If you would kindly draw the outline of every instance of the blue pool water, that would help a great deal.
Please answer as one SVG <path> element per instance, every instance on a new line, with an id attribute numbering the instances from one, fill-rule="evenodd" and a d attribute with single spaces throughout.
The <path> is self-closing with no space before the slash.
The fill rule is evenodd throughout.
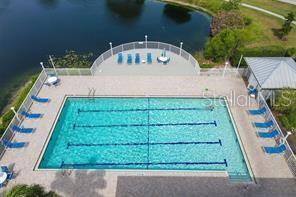
<path id="1" fill-rule="evenodd" d="M 59 169 L 63 168 L 86 169 L 122 169 L 177 170 L 193 170 L 226 171 L 231 175 L 250 176 L 245 161 L 224 99 L 173 98 L 67 98 L 49 141 L 40 163 L 39 169 Z M 211 108 L 210 103 L 216 103 Z"/>

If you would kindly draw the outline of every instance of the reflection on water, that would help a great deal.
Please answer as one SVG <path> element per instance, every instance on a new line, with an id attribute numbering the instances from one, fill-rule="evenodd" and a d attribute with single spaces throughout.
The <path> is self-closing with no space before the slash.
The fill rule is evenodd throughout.
<path id="1" fill-rule="evenodd" d="M 11 3 L 10 0 L 0 0 L 0 13 L 1 15 L 2 11 L 6 10 L 7 8 L 10 4 Z"/>
<path id="2" fill-rule="evenodd" d="M 140 16 L 142 12 L 145 0 L 106 0 L 106 4 L 108 9 L 113 13 L 117 15 L 122 19 L 135 19 L 135 18 Z"/>
<path id="3" fill-rule="evenodd" d="M 185 23 L 191 20 L 191 13 L 190 15 L 191 10 L 185 8 L 179 7 L 174 5 L 166 4 L 163 11 L 164 15 L 166 16 L 176 23 L 179 24 Z"/>
<path id="4" fill-rule="evenodd" d="M 190 52 L 202 49 L 209 34 L 211 17 L 204 13 L 200 12 L 191 12 L 186 9 L 181 9 L 161 3 L 149 0 L 148 1 L 142 0 L 0 0 L 0 95 L 5 97 L 7 85 L 17 81 L 16 78 L 24 79 L 24 73 L 29 73 L 40 70 L 40 66 L 39 62 L 47 60 L 49 54 L 60 56 L 64 54 L 66 50 L 73 50 L 83 54 L 90 52 L 97 56 L 109 49 L 109 42 L 113 42 L 113 46 L 132 41 L 144 39 L 144 35 L 148 35 L 148 40 L 156 40 L 177 45 L 182 41 L 184 49 Z"/>
<path id="5" fill-rule="evenodd" d="M 55 8 L 59 2 L 59 0 L 38 0 L 39 3 L 43 6 L 49 8 Z"/>

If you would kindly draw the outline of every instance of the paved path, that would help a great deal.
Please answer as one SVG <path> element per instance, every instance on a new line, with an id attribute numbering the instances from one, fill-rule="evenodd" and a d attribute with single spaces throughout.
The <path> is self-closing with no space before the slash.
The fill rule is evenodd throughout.
<path id="1" fill-rule="evenodd" d="M 296 0 L 279 0 L 279 1 L 287 3 L 296 5 Z"/>
<path id="2" fill-rule="evenodd" d="M 248 5 L 250 4 L 241 3 L 242 6 L 252 9 L 262 12 L 263 12 L 270 15 L 274 16 L 278 18 L 280 18 L 284 20 L 285 20 L 285 17 L 283 16 L 270 11 L 260 8 L 256 6 Z M 293 21 L 293 24 L 296 25 L 296 21 Z M 291 1 L 295 1 L 296 3 L 296 0 L 289 0 Z"/>

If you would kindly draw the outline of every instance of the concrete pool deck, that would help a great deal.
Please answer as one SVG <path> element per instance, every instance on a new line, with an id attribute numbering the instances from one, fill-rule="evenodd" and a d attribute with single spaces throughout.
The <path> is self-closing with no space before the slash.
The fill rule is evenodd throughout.
<path id="1" fill-rule="evenodd" d="M 32 184 L 40 184 L 49 190 L 54 190 L 61 195 L 66 196 L 181 196 L 294 196 L 296 192 L 296 182 L 288 167 L 283 155 L 267 155 L 263 153 L 261 146 L 274 146 L 276 142 L 272 139 L 259 139 L 255 134 L 256 129 L 252 127 L 251 122 L 263 120 L 263 117 L 251 117 L 245 111 L 251 108 L 257 108 L 256 102 L 252 99 L 249 106 L 242 107 L 231 104 L 232 97 L 230 96 L 234 90 L 236 95 L 247 95 L 246 87 L 242 78 L 235 77 L 201 76 L 60 76 L 61 82 L 57 87 L 43 86 L 38 96 L 51 98 L 51 102 L 44 104 L 34 103 L 31 107 L 32 112 L 45 114 L 40 120 L 25 119 L 21 126 L 36 128 L 36 132 L 32 134 L 16 134 L 13 141 L 24 141 L 29 143 L 25 149 L 11 149 L 7 150 L 1 160 L 1 165 L 13 165 L 13 169 L 17 174 L 16 178 L 8 183 L 8 187 L 19 183 Z M 65 95 L 88 95 L 90 88 L 94 88 L 97 96 L 201 96 L 205 88 L 209 89 L 208 94 L 213 91 L 217 95 L 229 96 L 230 109 L 236 124 L 239 135 L 241 139 L 251 168 L 255 177 L 256 183 L 231 183 L 225 172 L 208 172 L 144 171 L 101 171 L 85 170 L 69 171 L 70 175 L 63 175 L 62 171 L 48 170 L 35 170 L 37 161 L 40 156 L 62 103 Z"/>

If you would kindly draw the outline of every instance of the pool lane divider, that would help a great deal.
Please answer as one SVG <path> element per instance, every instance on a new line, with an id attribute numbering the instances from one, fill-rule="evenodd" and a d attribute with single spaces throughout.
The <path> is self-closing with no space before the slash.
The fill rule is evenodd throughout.
<path id="1" fill-rule="evenodd" d="M 156 108 L 148 109 L 150 108 L 142 109 L 113 109 L 107 110 L 109 109 L 104 110 L 94 109 L 84 110 L 79 108 L 78 110 L 78 114 L 81 113 L 96 113 L 113 112 L 138 112 L 155 111 L 199 111 L 197 110 L 213 111 L 214 109 L 214 107 L 205 107 L 203 108 L 194 107 L 190 108 Z"/>
<path id="2" fill-rule="evenodd" d="M 209 125 L 213 125 L 217 127 L 217 123 L 216 120 L 212 122 L 205 122 L 187 123 L 168 123 L 150 124 L 151 123 L 145 124 L 123 124 L 99 125 L 78 125 L 74 123 L 73 125 L 73 129 L 80 128 L 98 128 L 123 127 L 148 127 L 146 126 L 153 127 L 171 126 L 192 126 Z"/>
<path id="3" fill-rule="evenodd" d="M 221 162 L 180 162 L 138 162 L 120 163 L 72 163 L 74 164 L 68 163 L 68 164 L 63 161 L 62 162 L 60 168 L 69 168 L 93 166 L 137 166 L 141 165 L 145 166 L 162 165 L 225 165 L 225 167 L 228 167 L 228 164 L 226 159 L 225 159 Z"/>
<path id="4" fill-rule="evenodd" d="M 220 138 L 218 141 L 198 141 L 180 142 L 152 142 L 126 143 L 72 143 L 68 142 L 67 145 L 67 149 L 70 147 L 92 147 L 109 146 L 144 146 L 163 145 L 189 145 L 206 144 L 210 145 L 214 144 L 218 144 L 221 146 L 222 146 L 222 142 Z"/>

